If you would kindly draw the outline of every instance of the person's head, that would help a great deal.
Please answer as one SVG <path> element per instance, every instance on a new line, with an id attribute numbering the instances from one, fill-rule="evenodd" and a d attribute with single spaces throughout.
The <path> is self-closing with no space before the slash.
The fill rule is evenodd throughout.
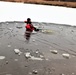
<path id="1" fill-rule="evenodd" d="M 27 18 L 27 24 L 31 24 L 31 19 L 29 18 Z"/>
<path id="2" fill-rule="evenodd" d="M 27 18 L 27 21 L 31 21 L 31 19 L 29 18 Z"/>

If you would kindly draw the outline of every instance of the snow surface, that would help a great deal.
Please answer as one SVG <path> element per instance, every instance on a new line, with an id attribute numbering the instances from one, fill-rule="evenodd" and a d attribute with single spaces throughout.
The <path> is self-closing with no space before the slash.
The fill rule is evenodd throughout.
<path id="1" fill-rule="evenodd" d="M 29 4 L 20 3 L 6 2 L 0 1 L 0 22 L 9 21 L 23 21 L 27 19 L 29 17 L 33 20 L 31 21 L 41 22 L 45 22 L 56 23 L 63 24 L 76 25 L 76 9 L 74 8 L 70 8 L 55 6 L 51 6 L 43 5 Z"/>

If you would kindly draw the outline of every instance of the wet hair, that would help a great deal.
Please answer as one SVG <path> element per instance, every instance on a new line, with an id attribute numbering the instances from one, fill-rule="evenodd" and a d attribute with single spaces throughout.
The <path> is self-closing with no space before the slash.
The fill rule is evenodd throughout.
<path id="1" fill-rule="evenodd" d="M 27 21 L 31 21 L 31 19 L 29 18 L 27 18 Z"/>
<path id="2" fill-rule="evenodd" d="M 31 24 L 31 19 L 29 18 L 27 18 L 27 24 Z"/>

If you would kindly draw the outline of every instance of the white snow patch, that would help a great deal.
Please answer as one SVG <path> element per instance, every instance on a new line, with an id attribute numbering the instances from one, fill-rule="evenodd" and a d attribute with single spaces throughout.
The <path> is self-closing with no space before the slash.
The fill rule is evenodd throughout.
<path id="1" fill-rule="evenodd" d="M 30 4 L 16 3 L 10 2 L 6 2 L 0 1 L 0 10 L 1 8 L 0 15 L 0 22 L 7 21 L 24 21 L 25 20 L 29 17 L 33 20 L 31 21 L 42 22 L 48 22 L 53 23 L 66 24 L 75 25 L 76 27 L 76 20 L 75 22 L 76 18 L 76 9 L 75 8 L 71 8 L 56 6 L 50 6 L 44 5 Z"/>
<path id="2" fill-rule="evenodd" d="M 6 59 L 5 58 L 5 56 L 0 56 L 0 60 Z"/>

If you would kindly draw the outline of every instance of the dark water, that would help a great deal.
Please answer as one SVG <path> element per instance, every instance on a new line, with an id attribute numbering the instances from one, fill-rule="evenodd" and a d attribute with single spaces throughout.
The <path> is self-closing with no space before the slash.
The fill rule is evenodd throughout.
<path id="1" fill-rule="evenodd" d="M 60 75 L 61 72 L 62 74 L 62 72 L 66 74 L 72 75 L 72 71 L 73 72 L 75 73 L 76 67 L 75 68 L 76 62 L 75 64 L 76 56 L 76 27 L 62 25 L 47 23 L 39 23 L 35 22 L 32 24 L 40 29 L 40 31 L 38 32 L 33 32 L 30 39 L 29 43 L 27 43 L 24 35 L 25 33 L 25 23 L 21 22 L 4 22 L 0 23 L 0 56 L 4 56 L 7 57 L 3 60 L 0 60 L 0 74 L 3 75 L 23 75 L 28 74 L 26 75 L 32 74 L 28 72 L 32 72 L 33 69 L 37 69 L 38 71 L 38 75 L 50 75 L 50 73 L 48 69 L 49 68 L 52 72 L 53 74 L 51 75 Z M 24 57 L 24 53 L 26 52 L 30 52 L 32 56 L 33 55 L 36 56 L 35 52 L 36 52 L 38 49 L 39 53 L 38 57 L 40 54 L 43 55 L 45 60 L 42 61 L 28 60 Z M 64 57 L 62 57 L 62 55 L 64 53 L 69 53 L 71 58 L 67 60 L 66 58 L 66 61 Z M 18 49 L 23 53 L 20 56 L 14 53 L 14 49 Z M 58 52 L 58 54 L 53 54 L 49 51 L 51 50 L 57 50 Z M 54 71 L 53 72 L 52 67 L 55 67 L 56 70 Z M 64 67 L 64 64 L 66 64 L 68 65 Z M 15 61 L 15 59 L 18 59 L 18 61 Z M 71 69 L 71 67 L 73 68 L 75 69 Z M 7 63 L 8 60 L 8 65 Z M 72 64 L 74 65 L 71 65 Z"/>

